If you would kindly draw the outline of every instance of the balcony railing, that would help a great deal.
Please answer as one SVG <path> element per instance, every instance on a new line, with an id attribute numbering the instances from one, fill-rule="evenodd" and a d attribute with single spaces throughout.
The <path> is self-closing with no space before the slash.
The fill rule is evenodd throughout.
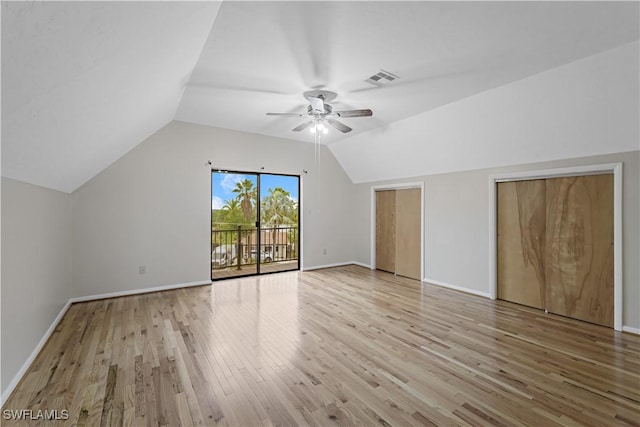
<path id="1" fill-rule="evenodd" d="M 260 228 L 260 242 L 258 246 L 258 229 L 243 229 L 240 225 L 233 229 L 224 226 L 212 230 L 211 249 L 213 270 L 234 267 L 240 268 L 246 265 L 255 265 L 259 259 L 261 264 L 284 261 L 298 260 L 298 226 L 284 226 L 264 228 Z"/>

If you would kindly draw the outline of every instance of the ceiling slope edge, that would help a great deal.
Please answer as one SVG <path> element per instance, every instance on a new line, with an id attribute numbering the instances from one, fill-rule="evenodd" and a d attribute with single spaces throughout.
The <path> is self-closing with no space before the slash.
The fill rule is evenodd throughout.
<path id="1" fill-rule="evenodd" d="M 640 81 L 640 43 L 635 41 L 525 78 L 392 123 L 387 126 L 350 137 L 327 146 L 355 184 L 482 169 L 640 150 Z"/>
<path id="2" fill-rule="evenodd" d="M 13 87 L 12 91 L 3 90 L 2 133 L 2 176 L 70 194 L 174 119 L 189 77 L 212 30 L 221 2 L 93 3 L 44 3 L 32 4 L 14 3 L 14 17 L 7 17 L 7 10 L 3 10 L 3 29 L 2 69 L 3 89 Z M 66 46 L 61 53 L 70 57 L 62 62 L 53 47 Z M 35 54 L 50 45 L 49 53 Z M 85 38 L 76 36 L 82 30 Z M 28 32 L 23 28 L 38 28 Z"/>

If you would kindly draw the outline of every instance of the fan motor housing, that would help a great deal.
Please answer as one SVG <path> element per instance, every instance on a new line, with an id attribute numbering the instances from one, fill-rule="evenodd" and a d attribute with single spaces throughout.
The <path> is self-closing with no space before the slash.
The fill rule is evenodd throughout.
<path id="1" fill-rule="evenodd" d="M 332 113 L 332 106 L 328 104 L 324 103 L 324 112 L 320 113 L 314 111 L 311 105 L 310 104 L 307 108 L 308 115 L 313 116 L 323 115 L 327 115 Z"/>
<path id="2" fill-rule="evenodd" d="M 321 98 L 325 102 L 330 102 L 337 98 L 337 93 L 332 91 L 321 89 L 316 89 L 314 90 L 310 90 L 303 93 L 303 97 L 306 99 L 310 97 L 317 98 Z"/>

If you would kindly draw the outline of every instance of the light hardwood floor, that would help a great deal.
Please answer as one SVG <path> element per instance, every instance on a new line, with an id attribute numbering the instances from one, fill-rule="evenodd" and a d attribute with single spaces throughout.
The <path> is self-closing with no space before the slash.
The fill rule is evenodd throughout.
<path id="1" fill-rule="evenodd" d="M 493 301 L 354 266 L 307 272 L 293 272 L 218 282 L 212 285 L 72 305 L 63 320 L 3 409 L 69 410 L 69 421 L 43 422 L 39 425 L 322 425 L 532 425 L 640 425 L 640 337 L 505 302 Z"/>

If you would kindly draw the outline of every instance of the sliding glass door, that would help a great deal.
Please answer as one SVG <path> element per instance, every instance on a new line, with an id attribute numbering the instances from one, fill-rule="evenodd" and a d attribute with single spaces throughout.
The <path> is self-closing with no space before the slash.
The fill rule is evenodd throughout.
<path id="1" fill-rule="evenodd" d="M 212 175 L 211 254 L 211 280 L 299 269 L 299 177 L 290 175 L 262 174 L 213 170 Z"/>
<path id="2" fill-rule="evenodd" d="M 293 270 L 299 269 L 299 177 L 295 176 L 264 174 L 260 174 L 260 237 L 261 261 L 259 265 L 260 273 Z"/>
<path id="3" fill-rule="evenodd" d="M 251 259 L 252 251 L 257 245 L 258 203 L 257 205 L 258 174 L 228 172 L 224 171 L 212 171 L 211 255 L 212 279 L 257 274 L 257 263 Z"/>

